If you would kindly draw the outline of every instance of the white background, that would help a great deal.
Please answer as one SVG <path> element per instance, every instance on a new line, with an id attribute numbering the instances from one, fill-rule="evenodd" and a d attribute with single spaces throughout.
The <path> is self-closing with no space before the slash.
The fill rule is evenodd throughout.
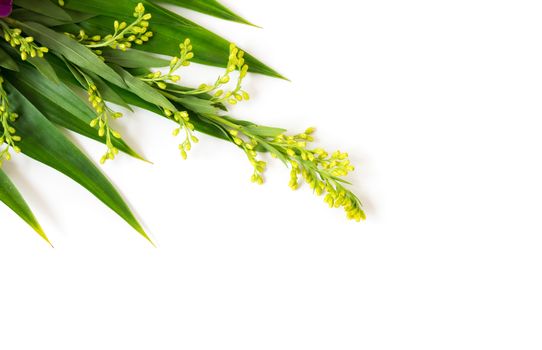
<path id="1" fill-rule="evenodd" d="M 0 209 L 0 349 L 237 349 L 541 349 L 542 179 L 541 97 L 542 93 L 542 8 L 537 1 L 285 1 L 236 0 L 225 2 L 265 30 L 228 23 L 182 10 L 184 14 L 234 40 L 290 78 L 293 83 L 256 76 L 246 79 L 254 100 L 235 109 L 236 116 L 297 131 L 316 125 L 321 146 L 349 151 L 359 170 L 351 178 L 366 207 L 368 221 L 358 224 L 346 221 L 342 212 L 329 209 L 305 188 L 293 194 L 287 186 L 289 172 L 279 164 L 271 165 L 266 186 L 258 187 L 249 182 L 251 168 L 241 152 L 231 145 L 204 136 L 185 163 L 179 157 L 169 122 L 144 113 L 126 116 L 118 126 L 154 166 L 123 157 L 103 167 L 145 223 L 159 248 L 150 246 L 93 197 L 57 173 L 21 156 L 6 166 L 35 211 L 56 247 L 52 250 L 2 205 Z M 196 67 L 184 74 L 188 82 L 211 81 L 220 70 Z M 76 141 L 96 160 L 102 154 L 102 146 L 77 137 Z"/>

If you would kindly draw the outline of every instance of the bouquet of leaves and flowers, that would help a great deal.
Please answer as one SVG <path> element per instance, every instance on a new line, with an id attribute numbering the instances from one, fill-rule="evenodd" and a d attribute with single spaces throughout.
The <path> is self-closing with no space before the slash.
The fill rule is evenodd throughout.
<path id="1" fill-rule="evenodd" d="M 303 181 L 331 207 L 343 207 L 349 219 L 360 220 L 365 218 L 359 200 L 348 188 L 344 178 L 353 168 L 346 153 L 338 151 L 329 153 L 320 148 L 311 148 L 314 129 L 310 128 L 298 134 L 288 134 L 285 129 L 265 126 L 231 117 L 229 107 L 250 99 L 248 92 L 243 89 L 243 79 L 252 72 L 282 79 L 276 71 L 221 37 L 159 5 L 163 3 L 180 6 L 231 21 L 251 24 L 214 0 L 20 0 L 0 0 L 0 108 L 0 166 L 20 152 L 63 173 L 84 187 L 119 215 L 144 237 L 148 237 L 115 188 L 101 172 L 58 128 L 65 128 L 104 144 L 105 152 L 100 160 L 101 164 L 123 154 L 142 159 L 124 140 L 115 127 L 122 115 L 114 106 L 143 108 L 171 121 L 173 126 L 173 135 L 180 138 L 179 152 L 185 160 L 191 148 L 200 141 L 200 134 L 206 134 L 232 144 L 244 153 L 253 167 L 252 181 L 262 185 L 266 163 L 261 157 L 265 153 L 281 161 L 291 169 L 290 187 L 296 190 Z M 26 203 L 12 182 L 0 168 L 0 199 L 47 240 L 46 236 Z M 206 65 L 223 67 L 224 71 L 217 79 L 195 87 L 181 85 L 181 76 L 192 62 Z"/>

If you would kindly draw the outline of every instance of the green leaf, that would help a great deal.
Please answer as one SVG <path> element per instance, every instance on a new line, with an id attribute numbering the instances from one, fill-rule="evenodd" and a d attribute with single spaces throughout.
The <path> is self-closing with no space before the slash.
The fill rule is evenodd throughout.
<path id="1" fill-rule="evenodd" d="M 194 125 L 197 131 L 201 132 L 220 139 L 231 141 L 229 134 L 222 128 L 212 123 L 207 122 L 206 119 L 202 118 L 195 112 L 186 106 L 179 103 L 174 103 L 177 110 L 185 111 L 189 112 L 191 121 Z M 165 117 L 159 107 L 142 99 L 136 95 L 129 91 L 115 86 L 111 86 L 122 98 L 130 104 L 149 111 L 166 118 L 172 120 L 170 118 Z"/>
<path id="2" fill-rule="evenodd" d="M 97 75 L 87 71 L 86 73 L 92 80 L 98 89 L 103 99 L 116 104 L 125 108 L 131 111 L 133 111 L 132 107 L 120 96 L 102 79 Z"/>
<path id="3" fill-rule="evenodd" d="M 244 129 L 253 134 L 256 134 L 260 136 L 267 137 L 271 137 L 273 138 L 285 133 L 287 131 L 286 129 L 271 127 L 255 125 L 251 125 L 253 126 L 248 126 L 244 128 Z"/>
<path id="4" fill-rule="evenodd" d="M 199 114 L 215 114 L 218 112 L 218 108 L 213 105 L 212 101 L 204 99 L 199 98 L 194 96 L 180 96 L 172 94 L 168 94 L 168 96 L 171 100 L 176 102 L 186 107 L 186 108 Z"/>
<path id="5" fill-rule="evenodd" d="M 196 11 L 213 16 L 219 18 L 227 20 L 250 25 L 254 26 L 253 24 L 246 20 L 215 0 L 150 0 L 151 2 L 156 3 L 166 3 L 175 5 Z"/>
<path id="6" fill-rule="evenodd" d="M 156 56 L 157 55 L 134 49 L 130 49 L 126 51 L 117 50 L 108 48 L 103 50 L 102 58 L 103 56 L 106 62 L 110 62 L 125 68 L 152 68 L 165 67 L 169 65 L 170 61 Z"/>
<path id="7" fill-rule="evenodd" d="M 59 6 L 50 1 L 38 0 L 15 0 L 14 4 L 18 6 L 37 13 L 43 14 L 49 17 L 60 20 L 67 21 L 72 20 L 71 16 Z"/>
<path id="8" fill-rule="evenodd" d="M 54 70 L 50 64 L 46 59 L 38 57 L 28 57 L 26 61 L 32 65 L 37 69 L 39 73 L 51 80 L 56 82 L 60 82 Z M 3 52 L 8 55 L 14 60 L 20 60 L 20 52 L 6 43 L 0 42 L 0 47 L 3 48 Z"/>
<path id="9" fill-rule="evenodd" d="M 38 23 L 32 22 L 17 22 L 16 24 L 22 27 L 25 32 L 33 37 L 44 46 L 56 52 L 78 66 L 94 73 L 118 86 L 125 86 L 125 84 L 121 77 L 120 77 L 95 54 L 89 49 L 62 33 L 59 33 L 44 26 Z"/>
<path id="10" fill-rule="evenodd" d="M 67 8 L 98 15 L 95 17 L 79 24 L 89 33 L 104 35 L 110 34 L 112 30 L 112 24 L 114 20 L 123 20 L 128 23 L 133 21 L 132 13 L 138 2 L 144 3 L 148 13 L 152 14 L 150 28 L 155 35 L 150 41 L 138 47 L 139 50 L 171 56 L 179 56 L 179 44 L 186 38 L 191 38 L 195 51 L 194 62 L 213 66 L 225 67 L 228 59 L 230 42 L 191 21 L 160 6 L 144 0 L 95 0 L 91 1 L 85 0 L 71 0 L 65 4 Z M 244 57 L 252 72 L 263 74 L 274 77 L 285 79 L 282 75 L 247 53 Z"/>
<path id="11" fill-rule="evenodd" d="M 26 60 L 37 69 L 37 71 L 50 80 L 57 83 L 60 83 L 60 81 L 54 70 L 50 64 L 47 60 L 39 57 L 31 57 Z"/>
<path id="12" fill-rule="evenodd" d="M 55 169 L 71 178 L 89 191 L 114 211 L 146 239 L 152 243 L 147 235 L 125 202 L 115 188 L 93 163 L 31 104 L 13 85 L 7 83 L 6 87 L 12 108 L 21 116 L 15 125 L 17 132 L 22 138 L 19 145 L 24 154 L 38 161 Z"/>
<path id="13" fill-rule="evenodd" d="M 18 71 L 19 69 L 18 65 L 14 59 L 5 51 L 1 48 L 0 49 L 0 67 L 10 70 L 14 71 Z"/>
<path id="14" fill-rule="evenodd" d="M 68 82 L 70 81 L 81 88 L 85 90 L 88 89 L 88 83 L 87 81 L 81 72 L 73 66 L 73 64 L 67 61 L 63 58 L 62 59 L 62 60 L 65 66 L 71 74 L 70 74 L 69 78 L 66 77 Z M 77 84 L 76 84 L 73 82 L 77 82 Z M 76 80 L 71 80 L 74 79 Z"/>
<path id="15" fill-rule="evenodd" d="M 112 68 L 123 78 L 127 85 L 130 90 L 141 98 L 147 101 L 170 111 L 177 111 L 174 105 L 166 98 L 155 89 L 148 84 L 137 78 L 136 78 L 126 71 L 120 67 L 112 65 Z"/>
<path id="16" fill-rule="evenodd" d="M 63 83 L 57 84 L 45 78 L 35 74 L 34 70 L 26 65 L 21 65 L 21 74 L 5 74 L 7 80 L 17 88 L 33 105 L 39 109 L 42 114 L 55 124 L 73 131 L 84 136 L 105 144 L 105 139 L 99 136 L 96 130 L 90 126 L 90 121 L 96 117 L 95 112 L 75 93 L 67 86 Z M 123 152 L 138 159 L 146 161 L 121 139 L 113 138 L 112 142 L 114 146 Z"/>
<path id="17" fill-rule="evenodd" d="M 38 222 L 25 200 L 6 174 L 0 169 L 0 201 L 5 204 L 39 234 L 47 243 L 51 244 L 51 243 Z"/>
<path id="18" fill-rule="evenodd" d="M 65 11 L 70 15 L 71 19 L 67 20 L 62 20 L 53 18 L 45 15 L 21 8 L 17 8 L 12 11 L 10 17 L 19 21 L 28 22 L 37 22 L 42 24 L 48 27 L 52 27 L 74 23 L 77 23 L 86 20 L 95 16 L 91 14 L 85 14 L 72 11 Z"/>

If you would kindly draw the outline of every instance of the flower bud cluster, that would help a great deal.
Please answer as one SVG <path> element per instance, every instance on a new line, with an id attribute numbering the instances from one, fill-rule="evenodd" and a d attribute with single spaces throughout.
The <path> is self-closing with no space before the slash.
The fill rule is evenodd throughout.
<path id="1" fill-rule="evenodd" d="M 9 161 L 11 158 L 10 149 L 13 149 L 17 154 L 22 150 L 15 144 L 22 139 L 16 133 L 16 129 L 11 125 L 17 120 L 18 116 L 17 114 L 10 111 L 7 94 L 3 87 L 4 80 L 0 76 L 0 126 L 1 130 L 0 135 L 0 168 L 4 160 Z"/>
<path id="2" fill-rule="evenodd" d="M 26 37 L 23 36 L 21 29 L 15 28 L 10 28 L 6 23 L 2 21 L 0 27 L 4 40 L 10 44 L 14 48 L 19 48 L 20 56 L 23 61 L 27 60 L 30 57 L 42 57 L 48 52 L 48 48 L 39 46 L 34 42 L 34 38 L 30 36 Z"/>
<path id="3" fill-rule="evenodd" d="M 112 143 L 113 138 L 120 139 L 122 135 L 111 127 L 111 119 L 117 119 L 122 117 L 122 113 L 112 111 L 107 105 L 103 99 L 95 84 L 90 82 L 87 90 L 88 96 L 88 100 L 95 111 L 96 111 L 97 117 L 90 122 L 90 126 L 94 128 L 98 128 L 98 136 L 105 138 L 107 150 L 100 160 L 100 164 L 104 164 L 108 160 L 113 160 L 119 151 Z"/>
<path id="4" fill-rule="evenodd" d="M 342 179 L 355 169 L 348 158 L 348 154 L 340 151 L 336 151 L 331 154 L 320 148 L 312 149 L 307 148 L 308 144 L 314 140 L 312 136 L 314 132 L 314 128 L 309 128 L 304 133 L 288 136 L 281 134 L 268 143 L 274 148 L 283 152 L 282 156 L 286 156 L 291 166 L 290 187 L 295 190 L 299 187 L 299 180 L 303 179 L 318 196 L 325 194 L 324 201 L 331 207 L 339 208 L 342 207 L 346 212 L 348 218 L 358 221 L 365 219 L 365 215 L 361 207 L 361 203 L 356 196 L 342 185 L 345 181 Z"/>
<path id="5" fill-rule="evenodd" d="M 196 89 L 185 91 L 177 91 L 177 93 L 185 95 L 190 95 L 213 94 L 212 102 L 217 103 L 227 103 L 234 105 L 244 100 L 250 100 L 249 94 L 241 88 L 244 79 L 248 73 L 249 67 L 245 62 L 244 55 L 244 51 L 238 49 L 236 45 L 231 42 L 229 57 L 226 70 L 223 74 L 218 77 L 214 84 L 210 85 L 206 84 L 202 84 Z M 161 89 L 167 89 L 166 81 L 177 82 L 182 78 L 174 73 L 181 67 L 190 65 L 190 61 L 194 56 L 190 39 L 186 39 L 184 43 L 180 43 L 181 55 L 172 59 L 170 63 L 170 70 L 166 75 L 159 72 L 150 73 L 140 78 L 142 80 L 147 82 L 152 85 L 156 85 Z M 231 80 L 231 74 L 236 71 L 240 72 L 239 73 L 235 87 L 231 90 L 224 88 Z"/>
<path id="6" fill-rule="evenodd" d="M 194 57 L 193 48 L 190 39 L 186 38 L 184 42 L 179 45 L 180 51 L 180 56 L 172 58 L 169 65 L 169 70 L 167 74 L 163 74 L 159 71 L 152 72 L 140 78 L 141 80 L 146 82 L 152 85 L 156 85 L 159 89 L 164 90 L 167 88 L 166 82 L 176 83 L 180 81 L 181 77 L 175 73 L 182 67 L 186 67 L 191 64 L 190 60 Z"/>
<path id="7" fill-rule="evenodd" d="M 230 46 L 230 53 L 226 71 L 226 74 L 220 79 L 220 83 L 227 84 L 231 78 L 228 75 L 238 70 L 239 74 L 235 88 L 229 91 L 221 90 L 217 90 L 214 95 L 214 101 L 223 103 L 226 102 L 232 105 L 234 105 L 241 101 L 250 99 L 250 95 L 242 89 L 242 83 L 245 77 L 247 76 L 249 67 L 245 62 L 244 55 L 244 51 L 237 48 L 235 44 L 231 43 Z"/>
<path id="8" fill-rule="evenodd" d="M 274 157 L 289 165 L 291 169 L 289 186 L 294 190 L 299 188 L 301 180 L 308 184 L 317 196 L 325 195 L 323 200 L 331 207 L 338 208 L 343 207 L 349 219 L 359 221 L 365 219 L 365 214 L 362 209 L 362 204 L 353 192 L 345 188 L 345 184 L 349 184 L 343 178 L 353 171 L 354 167 L 348 158 L 348 154 L 340 151 L 329 153 L 320 148 L 311 149 L 307 146 L 313 141 L 314 128 L 309 128 L 303 133 L 295 135 L 285 135 L 282 131 L 270 137 L 269 132 L 271 128 L 252 126 L 246 127 L 231 118 L 225 118 L 218 116 L 212 116 L 213 121 L 218 122 L 228 129 L 233 142 L 238 146 L 243 149 L 254 168 L 254 172 L 251 179 L 254 183 L 264 183 L 263 174 L 266 168 L 266 163 L 258 158 L 258 150 L 266 150 Z"/>
<path id="9" fill-rule="evenodd" d="M 248 137 L 244 134 L 235 129 L 231 129 L 229 132 L 231 136 L 234 143 L 243 149 L 249 161 L 253 167 L 253 174 L 251 177 L 251 181 L 260 185 L 264 183 L 264 179 L 263 174 L 267 167 L 267 163 L 257 158 L 258 154 L 255 148 L 257 147 L 258 143 L 257 139 Z M 245 141 L 244 138 L 248 138 L 248 141 Z"/>
<path id="10" fill-rule="evenodd" d="M 185 138 L 181 144 L 179 144 L 179 149 L 182 157 L 185 161 L 188 155 L 186 154 L 192 149 L 192 143 L 198 143 L 199 140 L 193 133 L 195 129 L 194 125 L 190 121 L 189 114 L 185 111 L 179 111 L 173 112 L 165 109 L 165 115 L 169 118 L 174 120 L 178 124 L 178 128 L 174 129 L 173 136 L 178 136 L 183 130 L 185 134 Z"/>
<path id="11" fill-rule="evenodd" d="M 133 44 L 140 45 L 150 40 L 153 35 L 153 32 L 148 30 L 149 25 L 149 21 L 153 16 L 149 13 L 145 13 L 145 6 L 140 2 L 136 7 L 133 14 L 136 20 L 130 24 L 116 20 L 114 22 L 114 33 L 103 37 L 99 35 L 87 35 L 85 31 L 81 30 L 78 35 L 66 34 L 77 40 L 89 48 L 96 50 L 100 53 L 98 49 L 108 47 L 125 51 L 133 46 Z"/>

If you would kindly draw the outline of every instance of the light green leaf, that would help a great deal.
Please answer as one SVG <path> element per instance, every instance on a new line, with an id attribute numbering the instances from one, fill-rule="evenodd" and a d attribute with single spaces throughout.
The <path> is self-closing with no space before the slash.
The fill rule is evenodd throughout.
<path id="1" fill-rule="evenodd" d="M 26 33 L 34 37 L 40 44 L 61 55 L 71 62 L 78 66 L 94 73 L 116 85 L 124 87 L 125 84 L 121 77 L 120 77 L 95 54 L 89 49 L 62 33 L 59 33 L 44 26 L 38 23 L 32 22 L 17 22 Z"/>
<path id="2" fill-rule="evenodd" d="M 111 49 L 104 49 L 102 55 L 108 63 L 113 63 L 125 68 L 152 68 L 165 67 L 169 65 L 170 61 L 156 56 L 156 55 L 135 49 L 130 49 L 126 51 Z"/>
<path id="3" fill-rule="evenodd" d="M 0 201 L 7 205 L 12 210 L 41 236 L 47 243 L 51 244 L 51 243 L 38 222 L 25 200 L 6 174 L 0 169 Z"/>
<path id="4" fill-rule="evenodd" d="M 166 109 L 170 111 L 177 111 L 174 105 L 166 98 L 155 89 L 148 84 L 137 78 L 136 78 L 126 71 L 120 67 L 112 65 L 112 68 L 123 78 L 127 85 L 129 90 L 148 102 L 152 103 L 158 106 Z"/>

